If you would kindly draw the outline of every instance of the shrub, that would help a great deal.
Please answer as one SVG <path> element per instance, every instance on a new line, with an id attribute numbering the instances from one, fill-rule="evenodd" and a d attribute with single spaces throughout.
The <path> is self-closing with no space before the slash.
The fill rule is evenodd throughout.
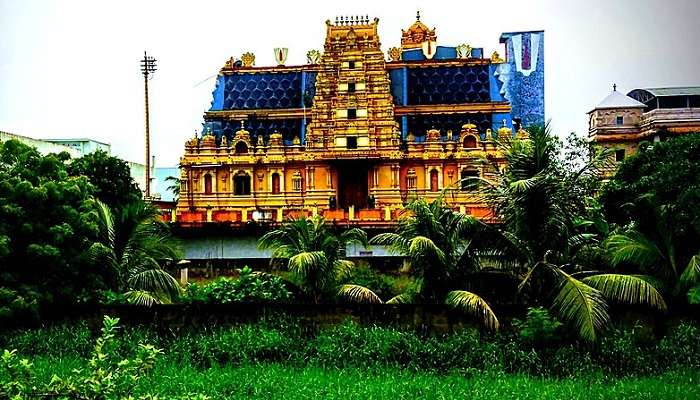
<path id="1" fill-rule="evenodd" d="M 282 302 L 290 299 L 291 295 L 281 278 L 270 274 L 260 273 L 253 272 L 249 267 L 244 267 L 240 272 L 239 278 L 235 279 L 224 277 L 218 279 L 202 287 L 192 284 L 188 285 L 185 296 L 180 300 L 184 302 L 200 302 L 220 304 L 251 302 L 259 303 Z"/>
<path id="2" fill-rule="evenodd" d="M 696 369 L 700 368 L 700 325 L 684 322 L 674 328 L 664 337 L 659 342 L 656 347 L 656 360 L 663 366 L 668 369 Z"/>
<path id="3" fill-rule="evenodd" d="M 547 309 L 540 307 L 530 307 L 527 312 L 525 321 L 521 321 L 517 319 L 513 320 L 513 325 L 516 329 L 521 339 L 528 344 L 539 348 L 558 340 L 558 331 L 563 324 L 552 317 L 551 317 Z"/>

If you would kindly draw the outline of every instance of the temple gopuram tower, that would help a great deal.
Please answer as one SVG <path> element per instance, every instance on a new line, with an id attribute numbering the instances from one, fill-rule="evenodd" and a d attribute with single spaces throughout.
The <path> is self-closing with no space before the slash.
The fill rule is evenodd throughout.
<path id="1" fill-rule="evenodd" d="M 287 49 L 273 49 L 277 66 L 256 66 L 256 56 L 248 51 L 238 58 L 231 57 L 220 70 L 210 109 L 204 115 L 204 131 L 187 141 L 181 163 L 181 192 L 173 220 L 182 227 L 223 226 L 235 229 L 253 222 L 263 225 L 276 225 L 285 219 L 322 214 L 329 222 L 379 230 L 392 228 L 406 203 L 417 197 L 433 199 L 443 195 L 455 210 L 489 220 L 491 212 L 477 195 L 478 180 L 469 178 L 493 179 L 506 162 L 497 142 L 524 136 L 528 125 L 544 123 L 544 33 L 540 31 L 503 33 L 503 56 L 466 43 L 454 46 L 439 46 L 435 28 L 429 28 L 419 17 L 396 37 L 396 46 L 383 51 L 378 33 L 379 19 L 352 15 L 327 22 L 323 51 L 308 50 L 306 65 L 286 66 Z"/>

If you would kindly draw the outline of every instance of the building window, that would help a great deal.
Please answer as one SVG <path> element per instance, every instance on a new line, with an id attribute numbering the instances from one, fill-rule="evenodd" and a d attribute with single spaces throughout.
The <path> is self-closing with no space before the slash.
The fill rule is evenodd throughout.
<path id="1" fill-rule="evenodd" d="M 461 190 L 466 191 L 473 191 L 477 190 L 479 186 L 479 181 L 475 178 L 479 178 L 479 172 L 475 170 L 464 169 L 461 173 Z"/>
<path id="2" fill-rule="evenodd" d="M 295 172 L 292 179 L 292 186 L 294 191 L 301 191 L 303 186 L 302 183 L 302 176 L 300 172 L 301 171 L 295 171 Z"/>
<path id="3" fill-rule="evenodd" d="M 349 84 L 348 82 L 348 90 L 346 90 L 350 93 L 354 93 L 356 90 L 355 84 L 354 82 L 350 82 Z"/>
<path id="4" fill-rule="evenodd" d="M 625 150 L 623 149 L 619 149 L 615 151 L 615 158 L 616 162 L 620 162 L 624 160 L 625 156 Z"/>
<path id="5" fill-rule="evenodd" d="M 348 64 L 348 68 L 351 69 L 355 69 L 355 61 L 349 61 Z"/>
<path id="6" fill-rule="evenodd" d="M 208 173 L 204 175 L 204 190 L 205 194 L 212 194 L 212 176 Z"/>
<path id="7" fill-rule="evenodd" d="M 406 183 L 407 189 L 415 189 L 417 186 L 417 178 L 415 170 L 411 168 L 411 169 L 408 170 L 406 178 Z"/>
<path id="8" fill-rule="evenodd" d="M 238 154 L 244 154 L 248 153 L 248 147 L 246 143 L 244 142 L 237 142 L 235 146 L 235 153 Z"/>
<path id="9" fill-rule="evenodd" d="M 477 146 L 477 140 L 475 136 L 471 135 L 466 135 L 463 142 L 463 147 L 466 148 L 470 149 L 478 147 Z"/>
<path id="10" fill-rule="evenodd" d="M 347 112 L 347 118 L 350 119 L 355 119 L 357 116 L 357 110 L 355 109 L 348 109 Z"/>
<path id="11" fill-rule="evenodd" d="M 234 177 L 234 195 L 251 195 L 251 180 L 250 175 L 244 172 L 240 171 Z"/>
<path id="12" fill-rule="evenodd" d="M 436 192 L 438 191 L 439 181 L 438 172 L 435 168 L 430 171 L 430 191 L 432 192 Z"/>
<path id="13" fill-rule="evenodd" d="M 280 176 L 277 172 L 273 173 L 271 177 L 272 185 L 271 190 L 273 194 L 279 194 L 280 192 Z"/>
<path id="14" fill-rule="evenodd" d="M 623 116 L 617 116 L 616 119 L 616 125 L 623 125 L 624 121 L 624 120 Z"/>
<path id="15" fill-rule="evenodd" d="M 346 140 L 347 148 L 350 149 L 357 149 L 358 146 L 357 141 L 357 137 L 347 137 Z"/>

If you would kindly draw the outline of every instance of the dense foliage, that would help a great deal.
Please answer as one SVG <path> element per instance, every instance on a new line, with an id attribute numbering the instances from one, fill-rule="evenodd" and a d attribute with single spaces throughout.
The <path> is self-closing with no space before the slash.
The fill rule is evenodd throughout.
<path id="1" fill-rule="evenodd" d="M 697 302 L 695 293 L 700 289 L 700 134 L 692 134 L 653 144 L 642 144 L 637 154 L 624 160 L 601 196 L 608 219 L 619 225 L 619 230 L 609 237 L 607 244 L 612 264 L 619 268 L 634 272 L 655 275 L 668 294 L 678 296 L 677 301 Z"/>
<path id="2" fill-rule="evenodd" d="M 163 350 L 163 356 L 169 364 L 200 368 L 263 363 L 279 363 L 289 367 L 315 366 L 332 369 L 360 369 L 368 371 L 395 370 L 440 373 L 458 372 L 463 375 L 482 373 L 507 373 L 551 377 L 599 376 L 618 377 L 639 377 L 680 370 L 697 370 L 700 366 L 700 327 L 695 323 L 684 323 L 672 328 L 659 340 L 653 341 L 633 330 L 615 330 L 594 348 L 569 339 L 551 340 L 547 346 L 537 346 L 525 332 L 480 334 L 475 330 L 469 329 L 445 335 L 422 335 L 415 332 L 387 326 L 362 326 L 350 321 L 326 328 L 312 328 L 284 315 L 274 314 L 266 321 L 227 327 L 215 326 L 182 329 L 176 332 L 166 329 L 158 330 L 146 327 L 127 327 L 114 341 L 114 352 L 122 357 L 138 353 L 141 344 L 149 343 Z M 86 323 L 10 333 L 0 340 L 0 348 L 16 349 L 22 357 L 60 359 L 75 357 L 89 358 L 92 354 L 94 335 Z M 531 329 L 541 323 L 531 316 L 525 322 Z"/>
<path id="3" fill-rule="evenodd" d="M 125 162 L 100 152 L 71 161 L 67 153 L 42 155 L 38 151 L 15 140 L 0 143 L 0 297 L 0 320 L 26 321 L 37 313 L 40 306 L 50 304 L 57 310 L 64 305 L 93 299 L 97 293 L 107 291 L 128 292 L 131 300 L 148 303 L 154 298 L 162 303 L 178 296 L 179 284 L 161 268 L 180 259 L 179 253 L 169 234 L 169 227 L 157 221 L 157 211 L 140 199 Z M 102 198 L 112 203 L 112 208 L 97 199 Z"/>
<path id="4" fill-rule="evenodd" d="M 97 238 L 99 229 L 95 202 L 92 196 L 93 188 L 86 177 L 71 177 L 66 170 L 67 153 L 42 156 L 34 149 L 14 140 L 0 143 L 0 282 L 0 317 L 35 310 L 38 304 L 49 302 L 60 304 L 70 302 L 91 290 L 105 287 L 102 269 L 91 266 L 84 253 Z"/>
<path id="5" fill-rule="evenodd" d="M 129 165 L 126 161 L 111 156 L 102 150 L 98 150 L 71 161 L 67 168 L 69 175 L 74 176 L 85 176 L 93 185 L 95 189 L 94 194 L 98 199 L 106 204 L 117 212 L 127 205 L 136 202 L 141 199 L 141 192 L 131 176 Z"/>
<path id="6" fill-rule="evenodd" d="M 291 299 L 291 294 L 287 289 L 282 279 L 274 275 L 252 271 L 249 267 L 243 267 L 237 279 L 222 277 L 203 285 L 191 283 L 186 287 L 184 296 L 179 300 L 185 303 L 228 304 L 233 303 L 260 303 L 283 302 Z"/>

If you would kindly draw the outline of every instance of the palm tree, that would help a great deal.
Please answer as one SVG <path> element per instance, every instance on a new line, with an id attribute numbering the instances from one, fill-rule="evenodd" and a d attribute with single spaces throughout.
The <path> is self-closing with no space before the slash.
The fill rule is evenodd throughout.
<path id="1" fill-rule="evenodd" d="M 167 264 L 174 264 L 181 259 L 181 253 L 177 244 L 171 235 L 168 226 L 157 218 L 159 212 L 155 208 L 140 200 L 125 205 L 118 215 L 114 215 L 108 206 L 97 200 L 97 210 L 100 228 L 100 241 L 93 244 L 88 253 L 94 262 L 103 263 L 114 274 L 117 287 L 125 292 L 128 300 L 134 304 L 147 305 L 158 303 L 171 303 L 180 293 L 180 286 L 173 276 L 162 268 Z"/>
<path id="2" fill-rule="evenodd" d="M 499 325 L 498 319 L 486 301 L 478 295 L 466 290 L 460 290 L 467 276 L 480 268 L 477 255 L 472 250 L 469 239 L 483 224 L 473 217 L 452 211 L 441 196 L 432 202 L 417 198 L 406 206 L 404 215 L 400 218 L 396 231 L 392 233 L 382 233 L 371 239 L 369 243 L 387 246 L 389 251 L 406 256 L 410 261 L 412 269 L 419 281 L 418 298 L 413 299 L 405 294 L 391 299 L 387 303 L 401 303 L 415 300 L 432 303 L 445 303 L 461 310 L 478 316 L 489 329 L 498 329 Z M 352 285 L 345 285 L 341 292 L 350 299 L 380 302 L 379 298 L 368 289 Z"/>
<path id="3" fill-rule="evenodd" d="M 673 222 L 677 212 L 675 205 L 657 205 L 655 200 L 647 196 L 643 196 L 636 201 L 643 204 L 645 210 L 650 212 L 649 219 L 643 223 L 635 223 L 623 230 L 610 236 L 604 243 L 609 253 L 611 264 L 615 267 L 633 266 L 640 272 L 658 277 L 665 289 L 673 294 L 685 296 L 690 288 L 700 283 L 700 249 L 697 243 L 693 244 L 690 240 L 680 240 Z"/>
<path id="4" fill-rule="evenodd" d="M 529 138 L 510 140 L 500 143 L 508 162 L 506 170 L 498 175 L 498 181 L 484 187 L 483 197 L 495 208 L 496 216 L 502 224 L 502 244 L 498 247 L 501 257 L 515 262 L 516 267 L 512 270 L 521 277 L 521 291 L 529 290 L 531 296 L 541 302 L 550 299 L 552 307 L 561 319 L 574 325 L 583 339 L 593 342 L 600 331 L 609 324 L 610 318 L 607 310 L 609 301 L 631 304 L 646 304 L 665 311 L 665 302 L 648 277 L 616 274 L 605 274 L 583 267 L 587 260 L 580 258 L 582 248 L 600 246 L 600 236 L 585 229 L 591 224 L 581 219 L 588 211 L 585 200 L 588 189 L 581 182 L 597 174 L 597 169 L 609 161 L 609 153 L 595 150 L 589 160 L 578 166 L 564 166 L 559 157 L 559 145 L 547 127 L 530 128 Z"/>
<path id="5" fill-rule="evenodd" d="M 165 182 L 170 182 L 170 185 L 165 189 L 173 192 L 175 198 L 178 198 L 180 194 L 181 183 L 181 179 L 177 177 L 173 176 L 169 176 L 165 178 Z"/>
<path id="6" fill-rule="evenodd" d="M 364 246 L 368 246 L 366 233 L 358 228 L 351 228 L 336 235 L 321 215 L 310 218 L 303 217 L 286 221 L 278 228 L 267 233 L 259 239 L 258 246 L 261 250 L 272 249 L 271 262 L 285 261 L 287 269 L 293 274 L 302 290 L 317 304 L 323 301 L 329 301 L 337 295 L 339 283 L 349 275 L 354 266 L 352 261 L 345 259 L 347 246 L 354 243 L 360 244 Z"/>

